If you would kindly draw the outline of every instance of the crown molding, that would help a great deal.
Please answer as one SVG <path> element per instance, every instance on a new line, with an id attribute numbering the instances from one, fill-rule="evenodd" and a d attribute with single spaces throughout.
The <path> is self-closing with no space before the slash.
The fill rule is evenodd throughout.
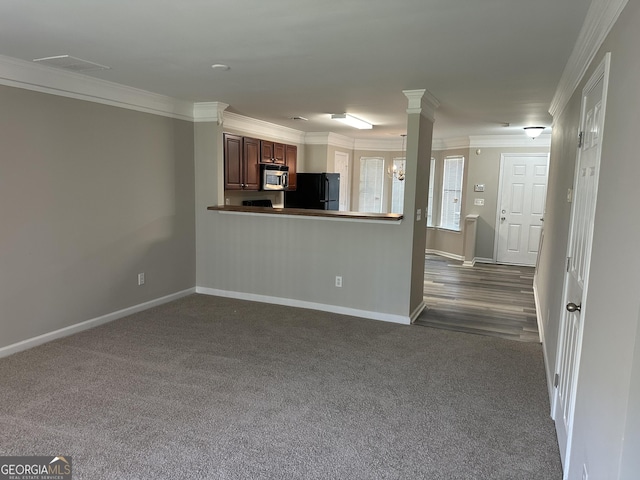
<path id="1" fill-rule="evenodd" d="M 414 113 L 422 114 L 433 122 L 435 121 L 435 111 L 440 105 L 440 103 L 435 96 L 425 89 L 420 89 L 418 90 L 404 90 L 403 92 L 408 100 L 408 104 L 407 113 L 410 114 L 416 114 Z"/>
<path id="2" fill-rule="evenodd" d="M 299 144 L 304 144 L 305 134 L 304 132 L 275 124 L 261 120 L 256 119 L 237 114 L 232 112 L 224 111 L 223 118 L 224 127 L 242 131 L 252 135 L 270 138 L 285 142 Z"/>
<path id="3" fill-rule="evenodd" d="M 77 73 L 45 66 L 22 60 L 0 55 L 0 84 L 34 91 L 87 101 L 184 120 L 193 121 L 193 102 L 184 101 Z"/>
<path id="4" fill-rule="evenodd" d="M 223 124 L 224 116 L 224 112 L 229 106 L 228 104 L 220 102 L 199 102 L 193 104 L 193 118 L 194 122 L 215 122 L 219 125 Z"/>
<path id="5" fill-rule="evenodd" d="M 593 0 L 588 11 L 587 15 L 573 50 L 566 65 L 556 91 L 549 108 L 549 112 L 554 118 L 561 114 L 578 86 L 582 80 L 589 66 L 629 0 Z"/>
<path id="6" fill-rule="evenodd" d="M 376 151 L 393 151 L 398 152 L 402 151 L 403 143 L 401 137 L 397 138 L 393 138 L 381 139 L 377 138 L 367 139 L 356 139 L 354 149 L 361 151 L 371 150 Z M 405 147 L 406 149 L 406 142 Z"/>
<path id="7" fill-rule="evenodd" d="M 465 136 L 463 137 L 458 137 L 446 139 L 433 139 L 432 144 L 432 150 L 437 151 L 457 149 L 469 148 L 470 142 L 470 137 Z"/>
<path id="8" fill-rule="evenodd" d="M 356 141 L 353 138 L 341 135 L 331 132 L 309 132 L 305 134 L 304 141 L 305 145 L 327 145 L 354 151 Z"/>
<path id="9" fill-rule="evenodd" d="M 550 147 L 551 143 L 551 134 L 543 134 L 534 139 L 527 136 L 523 133 L 522 135 L 493 135 L 469 136 L 469 148 L 500 148 L 504 147 L 517 148 L 542 147 Z"/>

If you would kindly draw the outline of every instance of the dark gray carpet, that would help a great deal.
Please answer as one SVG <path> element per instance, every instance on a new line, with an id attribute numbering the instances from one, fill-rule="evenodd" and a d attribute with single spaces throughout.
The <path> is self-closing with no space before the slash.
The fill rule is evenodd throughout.
<path id="1" fill-rule="evenodd" d="M 560 461 L 547 398 L 540 345 L 412 326 L 403 326 L 307 310 L 195 295 L 0 360 L 0 455 L 72 455 L 75 479 L 424 479 L 561 479 Z"/>

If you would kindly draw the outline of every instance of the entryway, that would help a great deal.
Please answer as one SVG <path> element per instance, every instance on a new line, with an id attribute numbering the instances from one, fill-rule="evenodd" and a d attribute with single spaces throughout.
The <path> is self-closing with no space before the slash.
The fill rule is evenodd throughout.
<path id="1" fill-rule="evenodd" d="M 462 262 L 435 255 L 427 255 L 425 259 L 424 297 L 427 307 L 415 321 L 417 325 L 498 337 L 527 342 L 539 342 L 533 287 L 534 267 L 490 264 L 477 264 L 472 267 L 463 267 Z"/>
<path id="2" fill-rule="evenodd" d="M 500 179 L 498 198 L 498 209 L 496 217 L 496 238 L 494 248 L 494 257 L 498 263 L 534 266 L 536 263 L 541 237 L 547 185 L 548 153 L 542 154 L 502 154 L 501 160 Z"/>

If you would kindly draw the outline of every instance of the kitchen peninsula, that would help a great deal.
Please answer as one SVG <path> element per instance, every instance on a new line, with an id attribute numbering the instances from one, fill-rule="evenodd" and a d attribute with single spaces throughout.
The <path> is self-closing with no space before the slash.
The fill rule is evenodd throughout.
<path id="1" fill-rule="evenodd" d="M 305 216 L 338 219 L 365 220 L 400 222 L 403 218 L 403 214 L 389 213 L 368 213 L 348 211 L 336 211 L 290 208 L 277 208 L 249 206 L 235 206 L 228 205 L 224 206 L 211 206 L 207 207 L 208 210 L 231 213 L 259 214 Z"/>

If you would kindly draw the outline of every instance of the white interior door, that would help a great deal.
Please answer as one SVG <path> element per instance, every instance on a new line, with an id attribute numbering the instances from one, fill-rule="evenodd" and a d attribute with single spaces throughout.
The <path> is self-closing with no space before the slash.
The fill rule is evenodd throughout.
<path id="1" fill-rule="evenodd" d="M 334 160 L 334 171 L 340 174 L 340 183 L 339 206 L 340 211 L 350 211 L 350 186 L 349 163 L 349 154 L 336 150 Z"/>
<path id="2" fill-rule="evenodd" d="M 564 471 L 568 471 L 569 457 L 581 346 L 582 342 L 584 306 L 587 293 L 588 279 L 600 164 L 601 141 L 604 124 L 604 111 L 608 74 L 608 55 L 583 90 L 583 97 L 581 119 L 581 146 L 578 150 L 578 155 L 574 180 L 574 188 L 568 248 L 567 270 L 563 295 L 563 312 L 560 324 L 560 337 L 556 364 L 556 385 L 553 412 Z"/>
<path id="3" fill-rule="evenodd" d="M 535 266 L 541 237 L 544 208 L 546 198 L 547 180 L 548 154 L 502 154 L 501 169 L 500 190 L 497 219 L 495 256 L 498 263 L 526 265 Z"/>

